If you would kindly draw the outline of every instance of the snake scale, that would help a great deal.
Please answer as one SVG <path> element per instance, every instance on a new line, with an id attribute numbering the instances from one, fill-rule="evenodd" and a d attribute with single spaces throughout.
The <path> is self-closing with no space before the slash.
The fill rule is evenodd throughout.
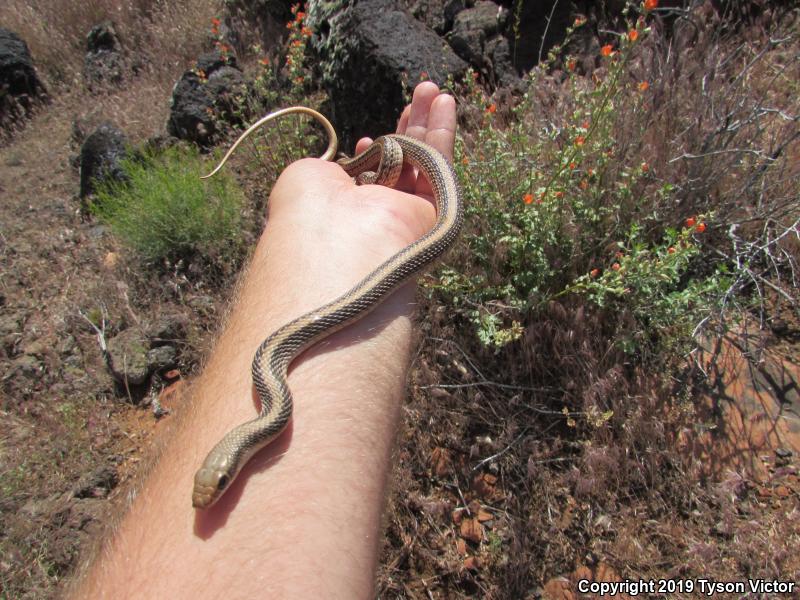
<path id="1" fill-rule="evenodd" d="M 455 173 L 448 159 L 430 145 L 406 135 L 387 135 L 377 139 L 360 155 L 335 161 L 359 184 L 379 184 L 391 187 L 397 182 L 405 162 L 418 169 L 431 185 L 437 213 L 435 226 L 421 238 L 396 253 L 340 297 L 284 325 L 264 340 L 256 352 L 252 364 L 252 377 L 261 405 L 259 416 L 232 429 L 212 449 L 195 475 L 192 503 L 195 508 L 208 508 L 219 500 L 251 457 L 274 440 L 285 429 L 292 412 L 292 396 L 287 381 L 288 368 L 293 360 L 306 349 L 338 330 L 364 317 L 403 283 L 438 259 L 455 241 L 463 221 L 461 193 Z M 255 123 L 238 138 L 209 177 L 218 172 L 243 140 L 268 121 L 290 113 L 302 113 L 313 117 L 323 125 L 329 138 L 329 145 L 321 159 L 333 160 L 339 141 L 332 126 L 324 116 L 307 107 L 290 107 L 269 114 Z"/>

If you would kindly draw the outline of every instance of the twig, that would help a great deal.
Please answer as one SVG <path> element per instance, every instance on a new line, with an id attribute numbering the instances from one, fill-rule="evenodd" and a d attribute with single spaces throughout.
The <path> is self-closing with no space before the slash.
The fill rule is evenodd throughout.
<path id="1" fill-rule="evenodd" d="M 537 63 L 542 63 L 542 54 L 546 38 L 553 15 L 556 8 L 558 6 L 559 0 L 556 0 L 553 4 L 550 13 L 546 19 L 546 24 L 545 29 L 542 35 L 539 50 Z"/>
<path id="2" fill-rule="evenodd" d="M 488 463 L 503 455 L 527 433 L 528 429 L 526 428 L 509 444 L 505 448 L 498 452 L 493 455 L 486 458 L 477 463 L 471 470 L 473 472 L 477 470 L 483 466 L 483 465 Z"/>

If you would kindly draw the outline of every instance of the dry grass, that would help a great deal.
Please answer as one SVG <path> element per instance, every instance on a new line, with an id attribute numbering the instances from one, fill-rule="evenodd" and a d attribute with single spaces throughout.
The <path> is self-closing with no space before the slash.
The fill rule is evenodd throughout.
<path id="1" fill-rule="evenodd" d="M 199 54 L 210 49 L 211 40 L 209 30 L 211 18 L 220 14 L 222 3 L 218 0 L 183 1 L 166 3 L 146 0 L 119 3 L 106 0 L 77 3 L 66 0 L 29 2 L 10 0 L 4 4 L 0 25 L 16 32 L 27 42 L 37 70 L 52 96 L 64 102 L 63 109 L 74 115 L 80 125 L 86 130 L 109 118 L 138 141 L 163 131 L 167 117 L 171 88 L 184 70 L 191 68 Z M 99 89 L 90 102 L 82 80 L 83 63 L 86 52 L 86 37 L 91 27 L 105 20 L 112 21 L 121 39 L 127 71 L 123 85 Z"/>

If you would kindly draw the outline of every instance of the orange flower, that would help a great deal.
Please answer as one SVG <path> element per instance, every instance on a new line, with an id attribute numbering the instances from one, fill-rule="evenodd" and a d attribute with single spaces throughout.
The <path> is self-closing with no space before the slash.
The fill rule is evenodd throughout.
<path id="1" fill-rule="evenodd" d="M 310 37 L 312 35 L 312 31 L 310 28 L 306 27 L 302 27 L 301 32 L 302 35 L 306 37 Z"/>
<path id="2" fill-rule="evenodd" d="M 696 225 L 695 231 L 699 233 L 703 233 L 706 229 L 706 227 L 705 223 L 702 223 L 702 222 Z"/>
<path id="3" fill-rule="evenodd" d="M 461 163 L 464 165 L 468 165 L 469 162 L 467 157 L 465 156 L 463 157 L 462 158 Z"/>
<path id="4" fill-rule="evenodd" d="M 585 16 L 579 15 L 575 20 L 573 26 L 574 27 L 579 27 L 585 24 L 587 20 Z"/>
<path id="5" fill-rule="evenodd" d="M 638 38 L 639 34 L 638 30 L 633 29 L 635 30 L 630 30 L 628 34 L 628 38 L 631 42 L 635 42 Z"/>
<path id="6" fill-rule="evenodd" d="M 689 228 L 693 227 L 696 223 L 696 219 L 694 217 L 690 217 L 686 219 L 686 227 Z"/>
<path id="7" fill-rule="evenodd" d="M 305 15 L 306 14 L 302 11 L 298 11 L 296 14 L 296 16 L 295 21 L 299 23 L 300 22 L 304 19 Z"/>
<path id="8" fill-rule="evenodd" d="M 638 84 L 638 89 L 640 92 L 644 92 L 648 90 L 649 88 L 649 84 L 647 81 L 643 81 Z"/>
<path id="9" fill-rule="evenodd" d="M 492 114 L 496 113 L 496 105 L 493 103 L 486 108 L 486 112 Z"/>
<path id="10" fill-rule="evenodd" d="M 619 271 L 621 268 L 620 264 L 615 262 L 612 266 L 612 270 L 617 271 Z"/>
<path id="11" fill-rule="evenodd" d="M 658 6 L 658 0 L 645 0 L 644 5 L 644 7 L 646 11 L 650 11 L 654 9 Z"/>
<path id="12" fill-rule="evenodd" d="M 668 249 L 668 253 L 670 254 L 674 254 L 676 251 L 677 250 L 673 247 L 669 247 Z"/>
<path id="13" fill-rule="evenodd" d="M 585 137 L 581 135 L 578 135 L 575 140 L 575 144 L 576 146 L 580 146 L 584 145 L 585 141 Z"/>
<path id="14" fill-rule="evenodd" d="M 571 170 L 575 170 L 577 167 L 577 163 L 573 162 L 571 162 L 569 163 L 569 167 Z"/>
<path id="15" fill-rule="evenodd" d="M 529 193 L 528 193 L 523 196 L 523 202 L 526 204 L 531 204 L 533 201 L 533 195 Z"/>
<path id="16" fill-rule="evenodd" d="M 593 278 L 595 278 L 600 274 L 600 270 L 597 268 L 593 268 L 590 272 L 590 276 Z"/>
<path id="17" fill-rule="evenodd" d="M 259 61 L 259 63 L 265 66 L 268 66 L 270 63 L 268 58 L 261 58 Z"/>
<path id="18" fill-rule="evenodd" d="M 575 59 L 571 59 L 567 61 L 567 69 L 570 71 L 574 71 L 576 68 L 577 64 L 577 60 Z"/>
<path id="19" fill-rule="evenodd" d="M 582 128 L 588 130 L 590 126 L 590 122 L 587 120 L 588 121 L 584 121 L 581 126 Z"/>
<path id="20" fill-rule="evenodd" d="M 612 55 L 613 51 L 613 45 L 609 44 L 602 47 L 600 52 L 602 56 L 607 57 Z"/>
<path id="21" fill-rule="evenodd" d="M 220 19 L 219 19 L 215 17 L 211 19 L 212 26 L 215 28 L 218 28 L 221 23 Z"/>
<path id="22" fill-rule="evenodd" d="M 424 81 L 428 79 L 429 79 L 428 73 L 426 71 L 422 71 L 420 74 L 420 81 Z"/>
<path id="23" fill-rule="evenodd" d="M 561 198 L 564 196 L 564 192 L 562 191 L 556 191 L 555 193 L 555 197 L 557 198 Z"/>

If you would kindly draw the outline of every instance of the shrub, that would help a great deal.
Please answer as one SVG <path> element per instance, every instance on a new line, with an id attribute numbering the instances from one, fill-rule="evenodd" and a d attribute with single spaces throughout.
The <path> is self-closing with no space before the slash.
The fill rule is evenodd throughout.
<path id="1" fill-rule="evenodd" d="M 739 47 L 723 58 L 706 49 L 722 43 L 712 32 L 696 41 L 694 54 L 705 58 L 698 63 L 660 47 L 664 39 L 652 34 L 646 12 L 600 51 L 601 66 L 590 79 L 576 74 L 577 60 L 560 54 L 567 45 L 553 49 L 548 67 L 534 70 L 528 92 L 519 104 L 506 111 L 492 103 L 469 79 L 462 103 L 475 130 L 457 144 L 456 163 L 467 201 L 467 268 L 445 269 L 439 285 L 475 324 L 482 342 L 499 347 L 518 338 L 549 301 L 567 296 L 584 297 L 598 308 L 610 308 L 609 316 L 622 315 L 615 337 L 627 352 L 693 338 L 702 323 L 724 320 L 732 297 L 746 298 L 763 288 L 765 277 L 792 274 L 795 258 L 777 248 L 780 239 L 796 236 L 797 224 L 787 211 L 798 191 L 785 155 L 798 136 L 784 124 L 796 111 L 796 103 L 771 93 L 787 67 L 781 64 L 758 67 L 764 53 L 743 56 Z M 563 84 L 546 72 L 560 62 L 565 76 Z M 682 227 L 684 221 L 704 214 L 702 227 Z M 751 89 L 749 81 L 770 78 L 762 90 Z"/>
<path id="2" fill-rule="evenodd" d="M 123 162 L 123 169 L 128 179 L 128 183 L 106 182 L 101 183 L 91 209 L 134 254 L 146 263 L 153 265 L 179 261 L 201 261 L 220 264 L 236 257 L 241 248 L 240 230 L 243 195 L 231 177 L 222 172 L 209 180 L 201 180 L 200 176 L 209 170 L 209 164 L 193 149 L 170 148 L 160 155 L 150 154 Z"/>

